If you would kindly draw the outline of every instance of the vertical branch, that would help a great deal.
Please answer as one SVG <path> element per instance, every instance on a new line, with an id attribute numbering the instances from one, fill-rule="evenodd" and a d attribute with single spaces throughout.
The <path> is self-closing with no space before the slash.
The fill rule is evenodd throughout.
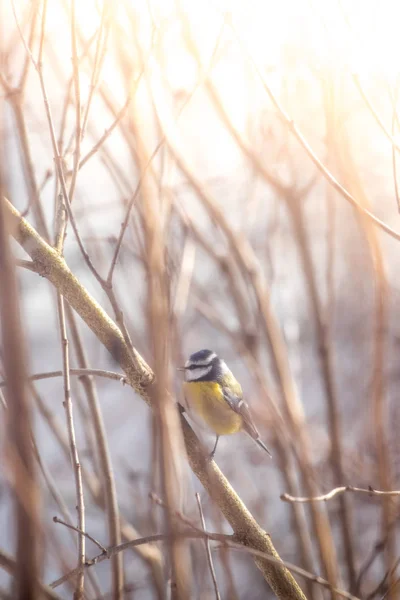
<path id="1" fill-rule="evenodd" d="M 90 110 L 95 91 L 97 87 L 107 48 L 107 44 L 110 32 L 112 19 L 112 9 L 115 8 L 115 4 L 104 1 L 99 29 L 97 35 L 97 40 L 90 85 L 89 92 L 82 121 L 81 136 L 81 140 L 84 138 Z"/>
<path id="2" fill-rule="evenodd" d="M 30 147 L 26 122 L 23 106 L 23 99 L 25 86 L 25 82 L 28 71 L 28 66 L 33 60 L 32 54 L 29 47 L 26 42 L 21 31 L 15 9 L 14 3 L 12 3 L 13 12 L 17 27 L 26 51 L 25 61 L 21 78 L 18 88 L 8 90 L 9 101 L 13 110 L 18 132 L 18 140 L 22 157 L 22 166 L 25 173 L 25 179 L 28 192 L 29 206 L 31 206 L 37 222 L 39 232 L 48 241 L 48 230 L 43 209 L 40 202 L 40 193 L 36 178 L 33 156 Z M 30 43 L 33 41 L 34 26 L 32 24 Z M 38 13 L 38 5 L 31 7 L 36 14 Z M 35 27 L 36 25 L 36 16 L 35 17 Z M 44 43 L 41 42 L 41 48 Z"/>
<path id="3" fill-rule="evenodd" d="M 184 454 L 184 446 L 178 413 L 172 395 L 167 391 L 171 389 L 169 377 L 170 339 L 170 294 L 165 259 L 166 248 L 165 237 L 165 207 L 157 196 L 156 186 L 150 184 L 149 178 L 145 174 L 143 184 L 143 210 L 148 276 L 149 322 L 154 360 L 155 382 L 149 390 L 153 399 L 159 426 L 162 473 L 162 485 L 168 507 L 167 517 L 169 530 L 172 534 L 174 523 L 173 515 L 181 508 L 183 486 L 181 468 L 181 461 Z M 172 597 L 181 600 L 191 596 L 191 570 L 190 557 L 187 547 L 187 541 L 174 539 L 170 544 L 170 555 L 172 571 Z M 142 168 L 148 163 L 143 143 L 139 155 Z"/>
<path id="4" fill-rule="evenodd" d="M 386 337 L 388 313 L 387 283 L 384 262 L 376 232 L 369 223 L 365 223 L 369 240 L 372 262 L 374 270 L 375 296 L 375 312 L 373 337 L 374 341 L 374 357 L 372 386 L 373 392 L 373 411 L 374 417 L 373 421 L 376 435 L 376 445 L 378 461 L 379 484 L 383 490 L 390 490 L 392 486 L 392 480 L 389 445 L 387 436 L 388 422 L 388 413 L 385 398 L 386 386 L 384 376 L 384 367 L 386 363 Z M 382 537 L 387 536 L 387 545 L 385 551 L 388 570 L 391 574 L 388 583 L 389 587 L 393 581 L 393 575 L 391 571 L 397 557 L 395 529 L 392 525 L 393 517 L 393 506 L 390 498 L 384 498 L 382 505 Z M 395 597 L 391 591 L 387 596 L 393 600 Z"/>
<path id="5" fill-rule="evenodd" d="M 70 450 L 68 440 L 61 423 L 52 412 L 48 409 L 40 395 L 36 392 L 35 388 L 31 382 L 31 392 L 39 411 L 44 419 L 47 423 L 51 432 L 66 458 L 70 459 Z M 136 550 L 141 557 L 147 562 L 152 572 L 157 592 L 157 598 L 161 600 L 164 580 L 163 579 L 162 558 L 161 553 L 157 547 L 153 545 L 145 545 L 143 546 L 138 546 Z M 97 477 L 87 471 L 83 464 L 81 468 L 83 480 L 93 502 L 102 510 L 104 510 L 104 495 L 101 490 L 101 484 Z M 121 530 L 125 541 L 137 538 L 144 537 L 129 523 L 121 517 Z"/>
<path id="6" fill-rule="evenodd" d="M 69 191 L 69 201 L 72 202 L 74 195 L 77 175 L 79 170 L 81 137 L 81 100 L 80 89 L 79 66 L 77 43 L 77 35 L 76 31 L 77 27 L 76 18 L 76 0 L 71 0 L 71 39 L 72 53 L 73 75 L 73 79 L 75 98 L 75 144 L 72 176 Z"/>
<path id="7" fill-rule="evenodd" d="M 386 351 L 386 336 L 388 316 L 388 296 L 386 271 L 377 231 L 369 219 L 363 214 L 357 212 L 356 217 L 364 234 L 368 246 L 373 274 L 373 281 L 375 290 L 375 302 L 373 322 L 373 360 L 371 385 L 372 389 L 372 407 L 379 476 L 379 484 L 382 490 L 391 490 L 392 484 L 391 463 L 387 431 L 388 427 L 388 413 L 385 400 L 386 390 L 385 377 Z M 340 140 L 340 150 L 336 153 L 340 160 L 340 164 L 346 187 L 355 193 L 362 201 L 362 206 L 368 206 L 368 201 L 350 151 L 348 141 L 343 130 L 343 136 Z M 396 559 L 396 540 L 395 529 L 392 525 L 393 513 L 391 498 L 383 498 L 382 503 L 382 538 L 387 540 L 385 551 L 387 571 L 390 574 Z M 388 583 L 390 587 L 392 580 L 390 575 Z"/>
<path id="8" fill-rule="evenodd" d="M 317 356 L 322 376 L 322 382 L 328 407 L 330 435 L 332 450 L 330 458 L 334 479 L 334 486 L 343 485 L 344 477 L 341 435 L 341 425 L 335 388 L 332 358 L 332 350 L 330 340 L 330 325 L 323 322 L 323 314 L 313 267 L 311 253 L 302 210 L 299 204 L 299 198 L 291 198 L 287 203 L 300 253 L 300 258 L 302 262 L 305 280 L 311 304 L 312 312 L 315 321 L 318 349 Z M 339 499 L 341 517 L 340 522 L 346 558 L 345 562 L 347 569 L 350 584 L 353 588 L 355 582 L 355 570 L 351 528 L 351 520 L 349 499 L 343 494 Z"/>
<path id="9" fill-rule="evenodd" d="M 117 494 L 113 470 L 106 434 L 104 423 L 96 391 L 96 387 L 93 380 L 90 376 L 85 376 L 80 379 L 84 388 L 88 402 L 93 422 L 97 446 L 100 458 L 100 463 L 106 500 L 110 546 L 115 546 L 121 543 L 121 536 L 120 519 L 117 498 Z M 70 307 L 68 305 L 67 310 L 68 320 L 77 357 L 78 367 L 86 369 L 90 368 L 84 347 L 78 329 L 75 316 Z M 114 600 L 120 600 L 122 596 L 124 584 L 123 569 L 123 557 L 116 553 L 111 559 L 113 587 L 113 596 Z"/>
<path id="10" fill-rule="evenodd" d="M 324 314 L 317 291 L 313 291 L 313 283 L 309 278 L 310 293 L 313 305 L 318 307 L 321 311 L 316 313 L 318 342 L 323 369 L 323 373 L 328 376 L 325 382 L 329 416 L 329 420 L 332 443 L 331 463 L 336 485 L 343 485 L 345 481 L 344 459 L 342 449 L 342 429 L 333 371 L 333 333 L 332 317 L 334 315 L 335 301 L 334 265 L 335 253 L 334 247 L 335 237 L 335 206 L 332 187 L 328 185 L 326 202 L 327 208 L 327 265 L 326 270 L 327 300 Z M 341 517 L 341 526 L 347 574 L 350 590 L 354 591 L 356 586 L 355 550 L 353 545 L 351 503 L 343 496 L 339 501 Z M 328 147 L 328 168 L 333 160 L 336 119 L 335 88 L 332 81 L 327 87 L 325 95 L 326 135 Z M 306 260 L 306 246 L 301 253 Z M 311 254 L 308 250 L 309 258 L 307 262 L 311 265 Z"/>
<path id="11" fill-rule="evenodd" d="M 76 1 L 71 0 L 71 40 L 72 56 L 73 74 L 72 78 L 75 98 L 75 143 L 72 173 L 67 197 L 65 184 L 63 187 L 63 180 L 60 174 L 63 168 L 60 152 L 60 148 L 56 149 L 56 143 L 54 129 L 50 121 L 50 116 L 48 112 L 48 118 L 52 136 L 53 148 L 55 155 L 58 159 L 58 172 L 60 183 L 64 197 L 60 193 L 56 213 L 56 220 L 57 222 L 55 238 L 57 251 L 62 252 L 63 248 L 67 225 L 67 203 L 72 203 L 74 195 L 79 168 L 81 139 L 81 101 L 80 90 L 79 67 L 77 44 Z M 38 62 L 42 86 L 43 96 L 46 97 L 42 80 L 41 63 Z M 44 35 L 44 22 L 43 20 L 42 31 L 42 35 Z"/>
<path id="12" fill-rule="evenodd" d="M 9 225 L 6 219 L 3 202 L 0 202 L 0 327 L 2 335 L 4 374 L 8 382 L 7 443 L 8 465 L 13 478 L 15 512 L 16 552 L 15 587 L 13 597 L 17 600 L 33 600 L 38 597 L 39 564 L 41 548 L 43 547 L 43 535 L 39 521 L 39 491 L 36 479 L 36 472 L 31 444 L 31 410 L 26 391 L 27 376 L 23 338 L 23 331 L 19 309 L 19 297 L 15 270 L 9 240 Z M 5 193 L 3 175 L 5 150 L 0 146 L 0 199 Z"/>
<path id="13" fill-rule="evenodd" d="M 63 366 L 64 400 L 70 449 L 70 456 L 75 478 L 75 487 L 77 503 L 77 527 L 81 532 L 85 532 L 85 511 L 83 491 L 81 467 L 76 442 L 71 394 L 70 389 L 69 358 L 68 340 L 66 331 L 64 299 L 59 292 L 57 294 L 57 303 L 62 348 Z M 80 570 L 77 576 L 76 588 L 74 595 L 74 600 L 79 600 L 83 599 L 84 585 L 85 541 L 85 537 L 83 533 L 79 533 L 78 554 L 77 566 Z"/>

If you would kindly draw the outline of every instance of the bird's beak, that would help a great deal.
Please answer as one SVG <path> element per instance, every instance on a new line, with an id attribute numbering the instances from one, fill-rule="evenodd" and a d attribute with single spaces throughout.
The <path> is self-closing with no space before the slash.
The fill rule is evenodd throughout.
<path id="1" fill-rule="evenodd" d="M 185 371 L 186 368 L 184 367 L 178 367 L 177 370 L 180 371 Z"/>

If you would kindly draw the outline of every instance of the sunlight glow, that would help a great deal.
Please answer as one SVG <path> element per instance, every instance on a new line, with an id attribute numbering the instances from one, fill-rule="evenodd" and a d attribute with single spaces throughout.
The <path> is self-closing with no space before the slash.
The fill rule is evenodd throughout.
<path id="1" fill-rule="evenodd" d="M 398 33 L 400 18 L 400 3 L 395 0 L 388 0 L 378 3 L 373 0 L 345 0 L 329 1 L 303 0 L 284 0 L 279 3 L 266 0 L 212 0 L 202 3 L 192 0 L 163 0 L 117 3 L 106 0 L 109 14 L 113 14 L 117 27 L 121 32 L 121 39 L 116 39 L 114 34 L 113 44 L 135 44 L 123 31 L 131 26 L 127 18 L 129 11 L 138 24 L 138 39 L 144 53 L 153 45 L 153 51 L 165 69 L 165 75 L 173 91 L 194 89 L 202 68 L 207 69 L 218 39 L 219 45 L 214 62 L 217 66 L 224 91 L 237 89 L 238 83 L 227 74 L 238 61 L 237 41 L 229 23 L 247 45 L 256 60 L 267 72 L 282 71 L 291 67 L 295 69 L 303 63 L 316 65 L 322 68 L 348 69 L 366 75 L 380 74 L 394 81 L 399 72 L 400 37 Z M 51 2 L 48 8 L 46 37 L 60 56 L 70 56 L 70 30 L 66 25 L 66 17 L 70 10 L 67 4 Z M 76 1 L 77 23 L 87 40 L 98 30 L 104 3 L 95 0 Z M 113 78 L 113 64 L 108 61 L 103 76 L 106 81 Z M 195 44 L 195 49 L 187 45 L 187 26 Z M 158 29 L 154 38 L 154 25 Z M 196 64 L 199 58 L 201 67 Z"/>

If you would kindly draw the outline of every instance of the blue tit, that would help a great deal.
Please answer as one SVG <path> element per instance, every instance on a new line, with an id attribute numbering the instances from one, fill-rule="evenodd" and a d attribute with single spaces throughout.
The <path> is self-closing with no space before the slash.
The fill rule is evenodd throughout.
<path id="1" fill-rule="evenodd" d="M 257 444 L 271 456 L 270 452 L 260 438 L 259 432 L 254 424 L 249 407 L 243 398 L 242 388 L 224 361 L 218 357 L 215 352 L 204 349 L 191 355 L 182 369 L 185 373 L 184 392 L 189 411 L 193 410 L 195 414 L 201 417 L 205 424 L 216 433 L 216 441 L 210 458 L 214 458 L 218 442 L 220 436 L 235 433 L 241 430 L 245 431 Z"/>

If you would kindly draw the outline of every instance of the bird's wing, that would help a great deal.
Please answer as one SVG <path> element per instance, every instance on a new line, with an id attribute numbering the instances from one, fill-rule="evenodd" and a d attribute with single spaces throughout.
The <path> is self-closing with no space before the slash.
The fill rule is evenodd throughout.
<path id="1" fill-rule="evenodd" d="M 254 439 L 259 439 L 259 432 L 254 424 L 250 409 L 248 405 L 245 401 L 242 396 L 236 394 L 226 387 L 222 387 L 222 391 L 225 399 L 232 409 L 236 412 L 242 417 L 243 421 L 243 427 L 248 434 Z"/>

